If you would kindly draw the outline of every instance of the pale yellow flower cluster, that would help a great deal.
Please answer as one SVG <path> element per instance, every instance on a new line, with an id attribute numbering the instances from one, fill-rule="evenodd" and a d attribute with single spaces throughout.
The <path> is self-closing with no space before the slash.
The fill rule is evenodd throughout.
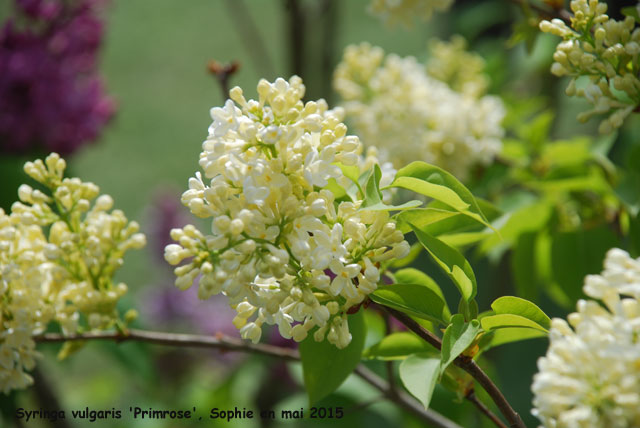
<path id="1" fill-rule="evenodd" d="M 282 337 L 302 341 L 314 327 L 314 340 L 326 340 L 340 348 L 346 347 L 352 339 L 347 318 L 375 290 L 380 279 L 380 262 L 405 256 L 410 248 L 387 211 L 361 210 L 362 200 L 345 195 L 339 202 L 331 189 L 349 184 L 340 167 L 373 164 L 376 151 L 369 152 L 367 160 L 360 157 L 362 148 L 357 137 L 347 135 L 341 109 L 329 110 L 325 100 L 302 102 L 305 87 L 296 75 L 288 81 L 280 78 L 272 83 L 262 80 L 258 85 L 258 100 L 247 100 L 238 86 L 230 91 L 231 100 L 211 110 L 213 120 L 199 160 L 205 176 L 198 172 L 189 182 L 189 189 L 182 195 L 182 201 L 197 217 L 212 218 L 211 229 L 204 234 L 192 226 L 172 230 L 171 235 L 177 243 L 166 247 L 165 258 L 173 266 L 187 261 L 175 269 L 177 287 L 187 289 L 200 274 L 199 296 L 204 299 L 219 293 L 226 295 L 237 314 L 234 323 L 239 329 L 243 338 L 259 341 L 264 324 L 277 325 Z"/>
<path id="2" fill-rule="evenodd" d="M 449 42 L 437 39 L 433 39 L 429 44 L 429 58 L 426 63 L 426 70 L 429 75 L 445 83 L 455 91 L 478 98 L 486 94 L 490 81 L 484 70 L 486 65 L 484 59 L 477 54 L 467 51 L 467 41 L 460 35 L 454 35 Z"/>
<path id="3" fill-rule="evenodd" d="M 25 172 L 46 189 L 46 193 L 25 184 L 18 189 L 20 201 L 13 204 L 10 214 L 2 213 L 0 219 L 0 388 L 6 392 L 12 389 L 26 386 L 31 380 L 23 371 L 33 367 L 34 345 L 31 336 L 42 331 L 50 320 L 56 321 L 65 335 L 88 329 L 108 328 L 121 320 L 115 306 L 128 289 L 124 283 L 112 283 L 113 273 L 122 265 L 124 253 L 131 248 L 140 248 L 145 245 L 145 238 L 136 222 L 129 222 L 120 210 L 111 210 L 113 202 L 109 195 L 99 196 L 98 186 L 73 178 L 63 178 L 66 162 L 53 152 L 45 161 L 39 160 L 25 164 Z"/>
<path id="4" fill-rule="evenodd" d="M 432 16 L 434 12 L 446 12 L 451 6 L 454 0 L 372 0 L 369 6 L 369 11 L 381 19 L 387 25 L 392 26 L 401 24 L 408 28 L 412 27 L 415 19 L 417 18 L 423 21 L 429 20 Z"/>
<path id="5" fill-rule="evenodd" d="M 577 312 L 568 315 L 568 323 L 561 319 L 553 319 L 550 334 L 550 344 L 547 354 L 538 361 L 539 372 L 535 375 L 532 389 L 534 393 L 534 413 L 541 421 L 544 428 L 587 428 L 598 427 L 631 428 L 640 426 L 640 288 L 640 260 L 633 259 L 623 250 L 611 249 L 606 256 L 605 269 L 601 275 L 588 275 L 585 281 L 584 291 L 589 297 L 602 301 L 604 305 L 594 300 L 580 300 L 577 305 Z"/>
<path id="6" fill-rule="evenodd" d="M 451 45 L 435 44 L 436 52 L 429 66 L 425 67 L 412 57 L 402 58 L 392 54 L 386 56 L 381 48 L 365 44 L 347 46 L 341 63 L 337 66 L 334 76 L 334 87 L 344 100 L 342 106 L 355 131 L 366 145 L 377 147 L 381 161 L 390 161 L 397 169 L 413 161 L 421 160 L 438 166 L 465 180 L 474 164 L 489 164 L 502 147 L 501 139 L 505 133 L 501 125 L 505 112 L 501 99 L 493 96 L 479 96 L 486 88 L 485 78 L 474 76 L 459 69 L 464 65 L 451 57 L 464 45 L 454 39 Z M 428 70 L 445 79 L 447 83 L 430 76 Z M 480 64 L 477 57 L 473 56 L 472 65 L 477 68 Z M 436 71 L 440 64 L 444 66 L 441 72 Z M 446 84 L 462 89 L 461 93 Z"/>
<path id="7" fill-rule="evenodd" d="M 541 21 L 540 30 L 562 37 L 563 41 L 557 46 L 551 72 L 558 76 L 570 76 L 571 80 L 566 90 L 567 95 L 583 97 L 593 106 L 590 110 L 580 113 L 577 120 L 586 121 L 594 115 L 606 115 L 599 127 L 600 132 L 607 133 L 621 126 L 626 117 L 640 105 L 640 80 L 638 76 L 640 69 L 640 31 L 634 18 L 629 16 L 622 21 L 611 20 L 606 13 L 608 4 L 595 0 L 573 0 L 570 5 L 574 15 L 569 26 L 561 20 Z M 578 80 L 581 76 L 585 76 L 586 82 L 582 86 Z"/>

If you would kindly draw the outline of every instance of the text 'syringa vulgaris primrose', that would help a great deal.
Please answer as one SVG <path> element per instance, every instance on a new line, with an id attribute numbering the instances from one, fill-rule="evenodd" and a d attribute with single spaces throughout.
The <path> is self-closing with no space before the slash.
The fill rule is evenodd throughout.
<path id="1" fill-rule="evenodd" d="M 145 238 L 136 222 L 129 222 L 121 210 L 112 210 L 113 200 L 109 195 L 99 195 L 99 188 L 94 184 L 75 178 L 63 178 L 66 162 L 53 152 L 45 161 L 26 162 L 24 170 L 45 192 L 24 184 L 18 190 L 20 201 L 13 204 L 10 214 L 0 210 L 0 390 L 5 392 L 31 384 L 31 377 L 24 371 L 34 368 L 36 353 L 32 335 L 42 333 L 52 320 L 65 335 L 91 330 L 109 328 L 121 322 L 116 305 L 128 289 L 124 283 L 113 284 L 112 278 L 115 271 L 122 265 L 124 253 L 130 249 L 145 246 Z"/>
<path id="2" fill-rule="evenodd" d="M 167 246 L 165 255 L 168 262 L 175 265 L 188 258 L 187 263 L 176 268 L 176 286 L 187 289 L 200 274 L 199 293 L 202 299 L 223 292 L 237 313 L 233 323 L 240 329 L 242 337 L 256 341 L 260 340 L 263 323 L 277 325 L 281 336 L 301 342 L 315 326 L 314 339 L 321 342 L 325 339 L 341 349 L 352 341 L 347 319 L 376 287 L 380 279 L 380 263 L 391 259 L 405 257 L 410 247 L 387 212 L 361 209 L 362 199 L 343 198 L 339 202 L 330 187 L 351 185 L 339 167 L 354 167 L 365 161 L 361 157 L 362 148 L 358 137 L 348 135 L 341 109 L 329 110 L 324 100 L 303 103 L 304 86 L 300 78 L 294 76 L 288 82 L 280 77 L 273 84 L 261 79 L 257 87 L 259 100 L 246 100 L 240 87 L 233 88 L 224 107 L 210 110 L 213 121 L 199 159 L 204 176 L 199 172 L 189 180 L 189 189 L 182 196 L 183 203 L 199 218 L 212 218 L 210 230 L 203 234 L 193 226 L 172 230 L 171 237 L 179 243 Z"/>

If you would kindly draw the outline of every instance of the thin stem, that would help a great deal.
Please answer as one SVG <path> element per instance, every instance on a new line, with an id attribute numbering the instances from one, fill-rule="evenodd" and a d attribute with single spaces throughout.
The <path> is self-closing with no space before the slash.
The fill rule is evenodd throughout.
<path id="1" fill-rule="evenodd" d="M 526 428 L 519 414 L 513 409 L 497 386 L 493 382 L 476 363 L 474 360 L 468 357 L 461 355 L 454 360 L 454 364 L 466 371 L 482 386 L 492 399 L 502 414 L 513 428 Z M 389 313 L 408 328 L 437 349 L 440 350 L 442 345 L 441 339 L 421 326 L 406 314 L 387 307 L 381 306 L 381 308 Z"/>
<path id="2" fill-rule="evenodd" d="M 66 336 L 55 333 L 50 333 L 34 336 L 34 340 L 39 343 L 57 343 L 69 341 L 85 341 L 90 340 L 113 341 L 117 343 L 129 341 L 142 342 L 171 346 L 186 347 L 211 348 L 228 351 L 245 352 L 271 356 L 290 361 L 298 361 L 300 356 L 297 350 L 266 344 L 255 344 L 243 340 L 222 335 L 210 336 L 158 332 L 134 329 L 130 329 L 126 332 L 90 332 Z M 365 381 L 383 393 L 387 398 L 403 408 L 411 412 L 425 422 L 436 428 L 461 428 L 461 427 L 433 410 L 425 409 L 415 400 L 404 392 L 391 393 L 387 382 L 361 364 L 354 372 Z"/>
<path id="3" fill-rule="evenodd" d="M 60 334 L 50 333 L 35 336 L 34 341 L 42 343 L 93 340 L 113 341 L 117 342 L 136 341 L 171 346 L 178 346 L 222 349 L 228 351 L 248 352 L 257 354 L 273 356 L 289 361 L 299 361 L 299 354 L 296 350 L 265 344 L 256 344 L 239 339 L 221 335 L 215 336 L 205 336 L 189 334 L 158 332 L 134 329 L 129 329 L 125 334 L 115 331 L 103 332 L 105 331 L 90 332 L 66 336 Z"/>
<path id="4" fill-rule="evenodd" d="M 274 77 L 275 69 L 269 55 L 263 38 L 244 1 L 245 0 L 226 0 L 225 3 L 239 35 L 253 63 L 256 72 L 263 77 Z"/>
<path id="5" fill-rule="evenodd" d="M 385 362 L 386 367 L 387 371 L 387 380 L 389 384 L 389 389 L 391 393 L 395 393 L 396 391 L 395 376 L 393 360 L 390 360 Z M 385 324 L 385 330 L 387 337 L 391 333 L 391 329 L 390 316 L 388 313 L 383 313 L 384 320 Z"/>
<path id="6" fill-rule="evenodd" d="M 290 69 L 291 73 L 303 78 L 305 77 L 304 68 L 305 23 L 305 15 L 300 0 L 285 0 L 285 6 L 288 16 L 288 30 L 287 39 L 290 45 L 289 49 L 290 61 Z"/>
<path id="7" fill-rule="evenodd" d="M 338 29 L 337 22 L 339 17 L 338 10 L 338 2 L 335 0 L 322 0 L 320 3 L 321 7 L 322 31 L 323 36 L 322 45 L 322 60 L 321 64 L 322 74 L 322 92 L 329 105 L 332 105 L 332 101 L 333 95 L 331 86 L 334 64 L 334 55 Z"/>
<path id="8" fill-rule="evenodd" d="M 497 427 L 502 428 L 508 428 L 487 406 L 478 399 L 473 389 L 465 398 L 473 404 L 494 423 Z"/>
<path id="9" fill-rule="evenodd" d="M 211 75 L 215 78 L 219 85 L 221 90 L 223 99 L 226 99 L 229 95 L 229 81 L 231 76 L 237 72 L 240 66 L 238 62 L 234 61 L 228 64 L 221 64 L 215 60 L 211 60 L 207 65 L 207 68 Z"/>

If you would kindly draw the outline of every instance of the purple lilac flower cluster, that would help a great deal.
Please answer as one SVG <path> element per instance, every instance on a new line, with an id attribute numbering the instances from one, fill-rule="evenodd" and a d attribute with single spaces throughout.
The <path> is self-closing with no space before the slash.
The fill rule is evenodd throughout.
<path id="1" fill-rule="evenodd" d="M 14 0 L 15 15 L 0 28 L 0 152 L 23 152 L 34 149 L 70 153 L 82 145 L 97 138 L 102 128 L 112 116 L 115 110 L 115 102 L 105 94 L 101 78 L 97 72 L 97 54 L 102 41 L 104 26 L 97 14 L 99 8 L 106 0 Z"/>

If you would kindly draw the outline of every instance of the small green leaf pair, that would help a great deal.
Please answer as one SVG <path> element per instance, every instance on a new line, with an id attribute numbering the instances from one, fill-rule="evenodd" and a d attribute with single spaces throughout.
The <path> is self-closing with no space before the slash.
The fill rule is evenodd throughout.
<path id="1" fill-rule="evenodd" d="M 480 330 L 480 324 L 476 319 L 466 324 L 461 314 L 456 314 L 451 319 L 451 323 L 444 333 L 440 358 L 418 353 L 411 355 L 400 364 L 400 377 L 407 390 L 419 400 L 428 409 L 436 384 L 440 381 L 448 366 L 474 343 Z"/>

